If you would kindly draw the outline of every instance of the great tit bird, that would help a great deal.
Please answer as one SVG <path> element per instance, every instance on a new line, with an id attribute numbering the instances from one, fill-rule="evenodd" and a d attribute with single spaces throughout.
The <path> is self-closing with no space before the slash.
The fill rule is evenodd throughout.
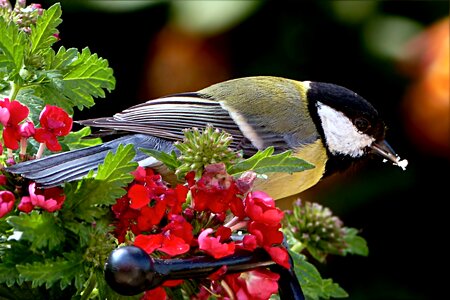
<path id="1" fill-rule="evenodd" d="M 85 175 L 92 169 L 96 169 L 109 151 L 115 151 L 119 144 L 134 144 L 137 153 L 134 159 L 144 166 L 158 166 L 157 160 L 142 153 L 138 148 L 147 148 L 170 152 L 176 149 L 172 142 L 183 139 L 183 129 L 195 127 L 202 128 L 210 124 L 231 134 L 233 138 L 232 148 L 243 151 L 244 156 L 249 156 L 269 146 L 274 146 L 276 152 L 292 150 L 294 155 L 313 164 L 313 169 L 292 174 L 276 173 L 268 174 L 268 179 L 258 182 L 256 188 L 265 191 L 275 199 L 297 194 L 314 185 L 325 176 L 347 168 L 354 162 L 373 154 L 377 154 L 396 165 L 406 167 L 406 160 L 401 161 L 385 140 L 386 127 L 375 108 L 366 100 L 351 90 L 334 84 L 304 81 L 302 82 L 278 77 L 261 76 L 235 79 L 216 84 L 195 92 L 182 93 L 160 98 L 136 105 L 109 117 L 78 121 L 83 125 L 100 128 L 113 133 L 124 132 L 128 134 L 96 146 L 62 153 L 18 164 L 6 169 L 11 172 L 19 174 L 36 182 L 44 187 L 56 186 L 68 181 L 78 179 Z"/>

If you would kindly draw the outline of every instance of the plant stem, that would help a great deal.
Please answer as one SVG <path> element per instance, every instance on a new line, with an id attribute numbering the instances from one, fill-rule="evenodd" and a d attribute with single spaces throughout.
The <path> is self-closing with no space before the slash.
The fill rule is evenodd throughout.
<path id="1" fill-rule="evenodd" d="M 80 300 L 85 300 L 89 299 L 90 296 L 95 288 L 97 284 L 97 282 L 93 272 L 92 272 L 87 282 L 87 284 L 85 288 L 81 294 L 81 296 Z"/>
<path id="2" fill-rule="evenodd" d="M 299 253 L 307 246 L 303 243 L 299 243 L 301 242 L 295 244 L 289 249 L 292 251 L 298 253 Z"/>
<path id="3" fill-rule="evenodd" d="M 8 96 L 10 100 L 11 101 L 15 99 L 16 99 L 17 96 L 19 91 L 21 88 L 22 87 L 15 82 L 11 82 L 11 90 L 9 96 Z"/>
<path id="4" fill-rule="evenodd" d="M 39 158 L 41 158 L 43 153 L 46 148 L 46 147 L 45 143 L 40 143 L 37 154 L 36 155 L 37 160 Z"/>

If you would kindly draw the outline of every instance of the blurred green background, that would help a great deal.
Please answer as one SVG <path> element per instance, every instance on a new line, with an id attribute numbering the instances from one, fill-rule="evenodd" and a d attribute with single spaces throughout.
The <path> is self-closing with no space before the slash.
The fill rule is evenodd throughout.
<path id="1" fill-rule="evenodd" d="M 348 226 L 360 229 L 369 246 L 369 257 L 330 257 L 326 265 L 320 267 L 323 276 L 332 278 L 348 291 L 351 299 L 442 299 L 445 295 L 447 248 L 447 208 L 450 159 L 449 112 L 448 1 L 144 1 L 80 1 L 62 1 L 63 22 L 60 28 L 61 44 L 66 47 L 89 48 L 100 56 L 107 59 L 114 70 L 117 81 L 116 89 L 104 99 L 99 99 L 94 108 L 76 113 L 75 119 L 106 116 L 138 103 L 166 94 L 197 90 L 210 84 L 232 78 L 257 75 L 275 75 L 300 80 L 331 82 L 350 88 L 370 101 L 384 117 L 389 128 L 387 139 L 400 156 L 409 160 L 410 164 L 406 171 L 377 160 L 368 162 L 364 166 L 326 179 L 302 195 L 302 200 L 317 201 L 330 207 Z M 56 1 L 41 1 L 45 8 Z"/>

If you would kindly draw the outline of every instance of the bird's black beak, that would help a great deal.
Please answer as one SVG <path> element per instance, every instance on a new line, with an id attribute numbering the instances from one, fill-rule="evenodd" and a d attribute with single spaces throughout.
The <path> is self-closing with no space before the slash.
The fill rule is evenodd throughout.
<path id="1" fill-rule="evenodd" d="M 389 144 L 384 140 L 378 142 L 374 142 L 370 147 L 373 153 L 379 155 L 385 159 L 385 160 L 389 161 L 405 170 L 408 163 L 408 161 L 406 160 L 400 160 L 400 158 L 395 152 Z"/>

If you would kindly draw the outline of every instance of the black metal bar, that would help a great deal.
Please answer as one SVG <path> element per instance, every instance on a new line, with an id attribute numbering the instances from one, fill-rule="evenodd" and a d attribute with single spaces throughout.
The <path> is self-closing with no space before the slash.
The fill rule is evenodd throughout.
<path id="1" fill-rule="evenodd" d="M 145 251 L 138 247 L 132 246 L 124 246 L 113 251 L 110 255 L 105 265 L 105 278 L 110 287 L 118 293 L 124 295 L 135 295 L 154 288 L 161 285 L 164 281 L 176 279 L 186 279 L 205 278 L 221 268 L 223 265 L 227 266 L 227 273 L 237 273 L 242 272 L 260 267 L 269 267 L 275 272 L 280 273 L 279 287 L 280 299 L 284 299 L 304 300 L 303 293 L 293 270 L 288 270 L 274 263 L 269 255 L 262 249 L 257 249 L 253 252 L 245 251 L 238 251 L 234 254 L 220 259 L 215 259 L 209 256 L 199 256 L 187 258 L 159 259 L 150 257 Z"/>

